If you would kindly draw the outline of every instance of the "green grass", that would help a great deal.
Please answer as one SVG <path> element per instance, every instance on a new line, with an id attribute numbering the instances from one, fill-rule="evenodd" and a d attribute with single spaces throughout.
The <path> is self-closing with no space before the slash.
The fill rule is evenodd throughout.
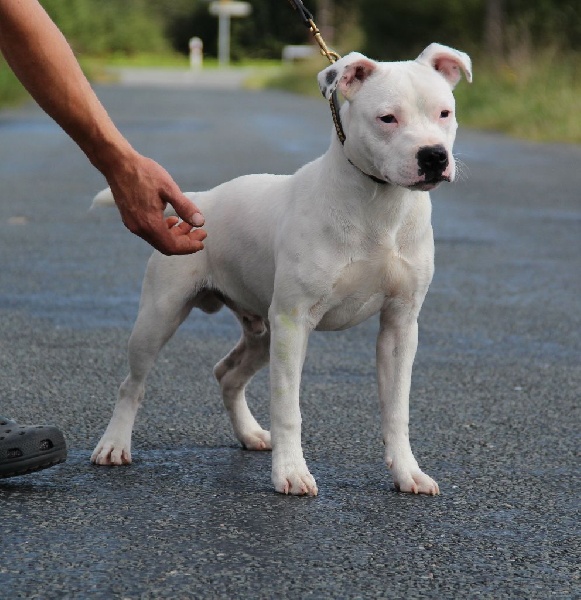
<path id="1" fill-rule="evenodd" d="M 189 66 L 188 58 L 185 55 L 177 53 L 141 53 L 129 55 L 125 53 L 115 53 L 102 56 L 82 57 L 80 60 L 84 68 L 87 66 L 94 69 L 103 69 L 109 66 L 114 67 L 157 68 L 185 68 Z"/>
<path id="2" fill-rule="evenodd" d="M 102 57 L 81 57 L 79 60 L 84 71 L 90 80 L 98 82 L 111 82 L 115 80 L 111 73 L 111 69 L 117 68 L 190 69 L 189 57 L 179 53 L 165 54 L 137 54 L 137 55 L 115 54 Z M 252 59 L 231 62 L 228 69 L 244 69 L 248 71 L 248 77 L 245 83 L 245 87 L 251 89 L 259 89 L 265 87 L 268 81 L 280 67 L 280 60 Z M 204 58 L 203 70 L 212 70 L 221 68 L 216 58 Z"/>
<path id="3" fill-rule="evenodd" d="M 556 141 L 581 143 L 581 56 L 560 57 L 547 54 L 539 56 L 533 61 L 511 66 L 506 64 L 496 69 L 489 65 L 475 66 L 474 84 L 470 85 L 459 84 L 456 94 L 459 118 L 463 125 L 506 133 L 516 137 L 540 141 Z"/>
<path id="4" fill-rule="evenodd" d="M 276 72 L 266 77 L 263 82 L 263 86 L 308 96 L 322 97 L 316 79 L 318 72 L 324 68 L 329 64 L 326 58 L 321 57 L 290 64 L 282 64 Z"/>
<path id="5" fill-rule="evenodd" d="M 18 104 L 28 97 L 27 93 L 16 77 L 5 62 L 0 57 L 0 107 L 5 106 L 10 106 Z"/>
<path id="6" fill-rule="evenodd" d="M 101 57 L 85 57 L 81 59 L 82 64 L 92 66 L 95 68 L 118 67 L 145 68 L 189 68 L 189 57 L 183 54 L 177 53 L 142 53 L 130 55 L 120 53 L 118 54 L 112 54 Z M 275 60 L 249 59 L 230 63 L 230 68 L 268 68 L 279 65 L 280 61 Z M 203 68 L 207 69 L 219 68 L 218 60 L 214 58 L 204 58 Z"/>

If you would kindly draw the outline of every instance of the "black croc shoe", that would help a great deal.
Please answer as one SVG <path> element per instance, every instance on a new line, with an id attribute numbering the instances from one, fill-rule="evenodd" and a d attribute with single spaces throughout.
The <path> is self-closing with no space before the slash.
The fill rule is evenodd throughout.
<path id="1" fill-rule="evenodd" d="M 12 477 L 48 468 L 65 461 L 67 456 L 66 442 L 60 430 L 52 426 L 20 426 L 15 421 L 0 417 L 0 478 Z"/>

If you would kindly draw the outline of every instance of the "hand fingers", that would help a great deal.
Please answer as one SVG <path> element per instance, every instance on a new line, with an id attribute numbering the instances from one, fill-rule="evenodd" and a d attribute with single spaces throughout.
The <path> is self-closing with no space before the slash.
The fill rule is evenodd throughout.
<path id="1" fill-rule="evenodd" d="M 202 250 L 204 247 L 203 241 L 206 237 L 206 231 L 199 229 L 197 229 L 187 234 L 183 234 L 173 235 L 177 228 L 173 227 L 171 231 L 173 238 L 166 252 L 162 249 L 160 249 L 161 252 L 175 255 L 190 254 Z"/>
<path id="2" fill-rule="evenodd" d="M 175 217 L 171 217 L 166 220 L 167 228 L 173 230 L 170 232 L 174 235 L 184 235 L 190 233 L 192 230 L 192 225 L 184 221 L 179 220 Z M 175 229 L 177 231 L 172 231 Z"/>
<path id="3" fill-rule="evenodd" d="M 192 226 L 188 223 L 173 216 L 166 218 L 166 225 L 171 234 L 175 238 L 182 236 L 189 236 L 189 239 L 200 241 L 204 240 L 207 236 L 207 232 L 202 229 L 198 229 L 192 230 Z"/>
<path id="4" fill-rule="evenodd" d="M 130 231 L 141 237 L 159 251 L 166 255 L 191 253 L 202 250 L 206 232 L 202 230 L 192 231 L 192 227 L 199 227 L 204 224 L 204 219 L 197 206 L 187 198 L 163 168 L 149 159 L 145 159 L 144 164 L 147 170 L 147 177 L 142 178 L 142 187 L 137 201 L 132 189 L 132 194 L 127 192 L 126 186 L 109 182 L 124 223 Z M 164 218 L 163 211 L 166 204 L 171 204 L 178 216 Z"/>
<path id="5" fill-rule="evenodd" d="M 188 254 L 202 250 L 204 246 L 202 242 L 206 238 L 207 234 L 203 229 L 198 229 L 192 230 L 192 226 L 184 221 L 179 221 L 178 217 L 168 217 L 165 221 L 165 227 L 158 226 L 154 223 L 149 223 L 148 232 L 143 231 L 139 234 L 142 237 L 159 251 L 166 255 L 177 254 Z"/>
<path id="6" fill-rule="evenodd" d="M 206 236 L 205 230 L 197 229 L 186 234 L 179 233 L 176 227 L 175 227 L 167 231 L 167 236 L 160 236 L 157 232 L 155 236 L 150 236 L 146 234 L 137 234 L 164 255 L 178 255 L 196 253 L 204 248 L 203 240 Z"/>

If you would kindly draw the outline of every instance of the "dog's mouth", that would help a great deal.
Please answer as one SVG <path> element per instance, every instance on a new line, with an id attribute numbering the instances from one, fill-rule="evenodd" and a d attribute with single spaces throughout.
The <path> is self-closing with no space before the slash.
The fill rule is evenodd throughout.
<path id="1" fill-rule="evenodd" d="M 451 178 L 449 176 L 439 175 L 426 180 L 419 181 L 414 184 L 407 186 L 409 190 L 416 191 L 430 191 L 436 188 L 440 183 L 445 182 L 451 182 Z"/>

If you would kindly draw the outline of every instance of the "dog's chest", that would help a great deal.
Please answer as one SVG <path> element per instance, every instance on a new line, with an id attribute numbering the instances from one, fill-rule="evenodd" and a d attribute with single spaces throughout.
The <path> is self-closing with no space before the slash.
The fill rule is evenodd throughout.
<path id="1" fill-rule="evenodd" d="M 317 324 L 316 330 L 339 330 L 355 326 L 380 311 L 386 300 L 401 295 L 409 297 L 422 285 L 417 276 L 418 272 L 416 268 L 403 258 L 398 256 L 392 251 L 383 251 L 362 259 L 351 261 L 341 267 L 334 276 L 331 287 L 323 298 L 311 308 L 311 315 Z"/>

